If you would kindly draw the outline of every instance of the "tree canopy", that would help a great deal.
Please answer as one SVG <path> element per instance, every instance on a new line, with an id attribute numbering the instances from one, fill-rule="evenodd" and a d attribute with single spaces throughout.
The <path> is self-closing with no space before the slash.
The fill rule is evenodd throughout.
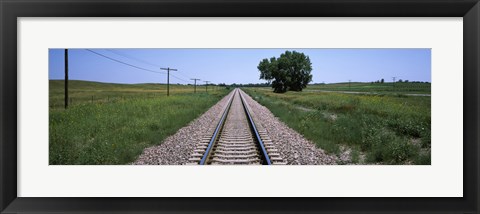
<path id="1" fill-rule="evenodd" d="M 302 53 L 294 51 L 287 51 L 277 58 L 273 57 L 269 59 L 263 59 L 257 67 L 260 72 L 260 79 L 268 80 L 268 83 L 271 83 L 274 90 L 274 92 L 281 93 L 285 92 L 289 90 L 296 91 L 302 91 L 302 89 L 306 87 L 308 83 L 312 81 L 312 77 L 311 73 L 312 69 L 311 63 L 309 57 Z"/>

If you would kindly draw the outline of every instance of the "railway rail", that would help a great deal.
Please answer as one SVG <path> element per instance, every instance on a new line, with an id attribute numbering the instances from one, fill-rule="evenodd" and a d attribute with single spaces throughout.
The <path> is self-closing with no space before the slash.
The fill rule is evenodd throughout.
<path id="1" fill-rule="evenodd" d="M 189 164 L 210 165 L 283 165 L 287 163 L 282 159 L 275 146 L 268 136 L 267 132 L 259 123 L 255 121 L 255 116 L 244 98 L 245 94 L 239 89 L 235 89 L 229 95 L 230 97 L 222 112 L 218 117 L 215 123 L 211 126 L 201 142 L 197 143 L 194 150 L 189 159 Z"/>

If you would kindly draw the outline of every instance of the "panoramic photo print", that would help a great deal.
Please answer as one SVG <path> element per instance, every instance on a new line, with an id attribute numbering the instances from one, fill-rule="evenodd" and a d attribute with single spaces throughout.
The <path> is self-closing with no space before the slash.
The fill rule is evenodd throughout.
<path id="1" fill-rule="evenodd" d="M 431 165 L 431 49 L 408 49 L 404 48 L 382 49 L 269 49 L 265 48 L 241 49 L 233 48 L 213 49 L 118 48 L 114 49 L 84 48 L 49 49 L 49 165 L 56 165 Z"/>

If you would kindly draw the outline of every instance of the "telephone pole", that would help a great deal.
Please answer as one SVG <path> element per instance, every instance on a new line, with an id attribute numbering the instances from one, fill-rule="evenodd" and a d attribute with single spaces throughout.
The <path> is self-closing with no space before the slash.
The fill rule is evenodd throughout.
<path id="1" fill-rule="evenodd" d="M 169 74 L 170 70 L 173 71 L 177 71 L 177 69 L 173 69 L 168 67 L 166 68 L 159 68 L 162 70 L 167 70 L 167 96 L 169 96 Z"/>
<path id="2" fill-rule="evenodd" d="M 207 84 L 205 84 L 206 88 L 206 92 L 207 92 L 208 84 L 210 81 L 203 81 Z"/>
<path id="3" fill-rule="evenodd" d="M 191 80 L 194 80 L 194 93 L 196 93 L 196 81 L 201 79 L 192 78 Z"/>
<path id="4" fill-rule="evenodd" d="M 65 65 L 65 77 L 64 88 L 65 86 L 64 93 L 65 91 L 64 104 L 65 104 L 64 108 L 67 109 L 68 105 L 68 49 L 65 49 L 64 55 Z"/>

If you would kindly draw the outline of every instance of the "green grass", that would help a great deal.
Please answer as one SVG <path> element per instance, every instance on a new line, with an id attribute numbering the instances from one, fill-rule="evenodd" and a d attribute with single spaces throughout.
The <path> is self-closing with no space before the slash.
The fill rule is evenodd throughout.
<path id="1" fill-rule="evenodd" d="M 351 83 L 320 84 L 310 85 L 304 90 L 308 91 L 315 90 L 338 91 L 366 92 L 373 93 L 384 93 L 391 94 L 389 93 L 408 94 L 431 94 L 431 83 L 414 83 L 410 82 L 406 83 L 405 82 L 399 83 L 398 82 L 394 84 L 390 82 L 388 83 L 363 83 L 353 82 Z"/>
<path id="2" fill-rule="evenodd" d="M 431 116 L 430 97 L 399 96 L 394 94 L 386 95 L 344 94 L 340 93 L 305 92 L 289 92 L 282 94 L 273 93 L 269 90 L 249 88 L 244 90 L 257 101 L 268 108 L 286 124 L 314 142 L 319 147 L 330 153 L 339 154 L 341 145 L 352 148 L 352 161 L 359 162 L 360 153 L 365 154 L 365 162 L 370 163 L 395 164 L 430 164 L 430 138 Z"/>
<path id="3" fill-rule="evenodd" d="M 165 138 L 173 134 L 179 129 L 202 114 L 228 93 L 226 89 L 200 93 L 196 93 L 184 91 L 168 96 L 142 97 L 140 91 L 148 91 L 157 86 L 143 85 L 125 85 L 83 82 L 78 81 L 71 85 L 76 90 L 71 95 L 80 101 L 82 96 L 89 96 L 98 92 L 119 96 L 126 96 L 131 93 L 135 93 L 136 98 L 91 103 L 88 99 L 82 102 L 78 102 L 67 109 L 50 107 L 49 116 L 49 164 L 54 165 L 70 165 L 74 164 L 85 165 L 94 165 L 127 164 L 135 160 L 146 147 L 160 144 Z M 55 81 L 50 81 L 50 100 L 57 100 L 63 84 L 59 84 Z"/>
<path id="4" fill-rule="evenodd" d="M 69 106 L 87 103 L 101 103 L 114 102 L 122 100 L 135 99 L 146 99 L 164 97 L 167 95 L 167 84 L 127 84 L 105 83 L 74 80 L 69 80 Z M 49 80 L 49 108 L 64 108 L 64 80 Z M 178 85 L 174 84 L 170 86 L 170 95 L 175 95 L 187 93 L 191 93 L 195 90 L 193 85 Z M 196 90 L 199 93 L 205 93 L 205 86 L 197 86 Z M 220 87 L 211 86 L 207 87 L 210 92 L 221 89 Z"/>

